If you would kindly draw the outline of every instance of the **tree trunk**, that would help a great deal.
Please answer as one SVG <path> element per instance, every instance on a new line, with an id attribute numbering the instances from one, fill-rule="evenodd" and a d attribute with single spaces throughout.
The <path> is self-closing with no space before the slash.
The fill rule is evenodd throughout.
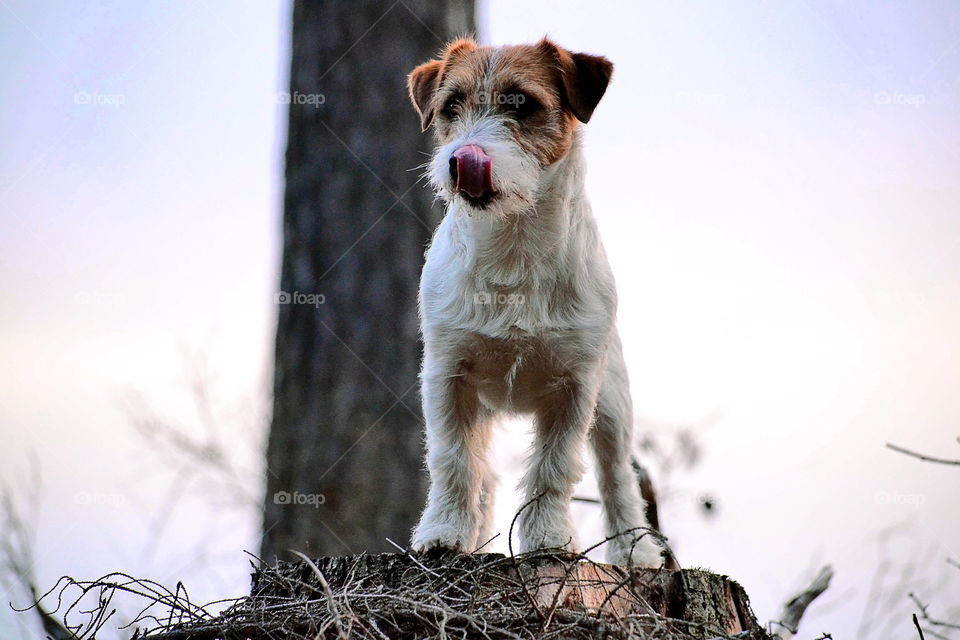
<path id="1" fill-rule="evenodd" d="M 448 37 L 473 30 L 473 0 L 406 0 L 402 2 L 300 1 L 294 5 L 283 233 L 283 255 L 276 343 L 273 416 L 267 451 L 267 482 L 261 555 L 268 562 L 292 547 L 314 556 L 386 550 L 385 537 L 405 541 L 423 504 L 426 482 L 422 464 L 421 424 L 417 376 L 420 354 L 416 308 L 417 284 L 426 244 L 439 217 L 428 191 L 416 182 L 430 145 L 407 99 L 405 74 L 434 55 Z"/>

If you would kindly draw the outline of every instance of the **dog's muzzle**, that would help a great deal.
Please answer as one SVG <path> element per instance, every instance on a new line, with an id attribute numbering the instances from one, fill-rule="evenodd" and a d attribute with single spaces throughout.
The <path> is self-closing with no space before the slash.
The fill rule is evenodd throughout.
<path id="1" fill-rule="evenodd" d="M 459 148 L 454 152 L 449 161 L 450 173 L 457 191 L 473 199 L 485 199 L 495 193 L 492 183 L 492 158 L 478 145 L 468 144 Z"/>

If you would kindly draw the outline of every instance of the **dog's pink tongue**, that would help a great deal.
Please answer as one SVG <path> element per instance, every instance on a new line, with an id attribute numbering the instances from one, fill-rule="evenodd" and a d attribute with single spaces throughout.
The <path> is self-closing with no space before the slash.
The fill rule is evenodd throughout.
<path id="1" fill-rule="evenodd" d="M 492 177 L 492 158 L 486 154 L 480 146 L 470 144 L 459 148 L 454 154 L 457 166 L 457 180 L 456 189 L 463 192 L 472 197 L 478 198 L 493 192 Z"/>

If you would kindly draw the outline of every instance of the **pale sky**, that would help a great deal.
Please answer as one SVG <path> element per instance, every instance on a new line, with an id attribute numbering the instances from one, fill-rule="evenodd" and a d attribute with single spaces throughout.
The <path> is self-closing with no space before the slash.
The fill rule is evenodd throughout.
<path id="1" fill-rule="evenodd" d="M 640 423 L 678 426 L 718 415 L 700 434 L 705 456 L 695 471 L 674 477 L 662 519 L 683 563 L 731 575 L 744 585 L 763 621 L 824 562 L 836 568 L 835 585 L 809 612 L 800 637 L 857 638 L 885 527 L 903 525 L 891 543 L 890 559 L 899 566 L 916 562 L 923 581 L 951 578 L 923 595 L 942 617 L 960 617 L 960 571 L 946 572 L 945 557 L 960 559 L 959 470 L 921 463 L 884 449 L 888 440 L 936 455 L 960 458 L 960 95 L 960 6 L 953 2 L 481 2 L 481 37 L 494 44 L 532 41 L 547 33 L 569 49 L 604 54 L 617 64 L 613 83 L 587 129 L 588 188 L 620 288 L 620 318 Z M 44 587 L 65 573 L 90 578 L 118 569 L 170 582 L 183 577 L 198 601 L 242 594 L 248 587 L 245 549 L 257 551 L 257 522 L 239 515 L 209 514 L 190 489 L 158 541 L 146 535 L 177 472 L 141 446 L 122 408 L 125 395 L 136 391 L 169 420 L 195 425 L 185 371 L 194 366 L 215 382 L 214 401 L 225 426 L 248 426 L 261 420 L 269 387 L 278 272 L 284 109 L 276 97 L 287 85 L 290 4 L 283 2 L 0 2 L 0 292 L 0 442 L 0 478 L 26 496 L 32 452 L 44 480 L 36 502 L 36 574 Z M 594 507 L 578 505 L 582 539 L 600 539 Z M 32 638 L 3 606 L 0 636 Z M 700 493 L 716 496 L 720 513 L 708 522 L 696 513 Z M 516 503 L 505 481 L 500 520 Z"/>

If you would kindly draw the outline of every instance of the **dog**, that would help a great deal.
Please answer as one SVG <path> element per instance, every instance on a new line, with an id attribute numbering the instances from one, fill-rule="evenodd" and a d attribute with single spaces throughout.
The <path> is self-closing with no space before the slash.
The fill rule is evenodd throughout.
<path id="1" fill-rule="evenodd" d="M 584 189 L 584 163 L 581 124 L 588 122 L 607 88 L 614 66 L 604 57 L 570 52 L 546 38 L 533 45 L 482 47 L 469 38 L 448 43 L 440 57 L 416 67 L 408 77 L 408 90 L 424 131 L 432 128 L 436 148 L 426 166 L 428 180 L 448 208 L 429 245 L 420 284 L 418 305 L 425 351 L 420 375 L 430 484 L 427 505 L 411 538 L 414 551 L 449 550 L 470 553 L 490 540 L 496 478 L 486 458 L 493 422 L 500 413 L 532 415 L 535 441 L 522 483 L 526 503 L 518 518 L 520 550 L 553 549 L 578 550 L 570 509 L 573 487 L 584 473 L 583 454 L 588 439 L 595 456 L 607 534 L 607 557 L 611 563 L 644 567 L 663 566 L 663 549 L 653 538 L 632 466 L 632 409 L 627 372 L 615 323 L 617 300 L 615 284 Z"/>

